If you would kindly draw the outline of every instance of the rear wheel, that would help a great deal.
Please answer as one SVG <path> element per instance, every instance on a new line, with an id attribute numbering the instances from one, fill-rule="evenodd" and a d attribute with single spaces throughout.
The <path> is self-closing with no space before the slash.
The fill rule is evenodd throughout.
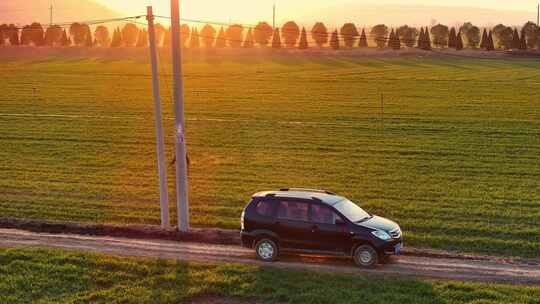
<path id="1" fill-rule="evenodd" d="M 271 262 L 276 260 L 278 255 L 278 248 L 276 243 L 272 240 L 267 238 L 263 238 L 258 241 L 255 246 L 255 251 L 258 258 L 263 261 L 267 262 Z"/>
<path id="2" fill-rule="evenodd" d="M 378 264 L 378 259 L 379 261 L 378 255 L 376 251 L 372 246 L 368 245 L 361 245 L 354 251 L 354 255 L 353 257 L 356 264 L 361 267 L 367 268 L 371 268 Z"/>

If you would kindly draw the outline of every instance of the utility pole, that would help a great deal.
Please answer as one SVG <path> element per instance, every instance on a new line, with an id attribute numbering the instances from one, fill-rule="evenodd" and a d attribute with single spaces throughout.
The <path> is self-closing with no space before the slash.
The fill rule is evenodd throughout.
<path id="1" fill-rule="evenodd" d="M 53 4 L 51 0 L 49 9 L 50 11 L 50 26 L 54 25 L 53 24 Z"/>
<path id="2" fill-rule="evenodd" d="M 164 147 L 164 140 L 162 118 L 161 101 L 159 80 L 158 73 L 157 48 L 156 43 L 156 36 L 154 24 L 154 18 L 152 6 L 147 6 L 147 15 L 150 53 L 152 69 L 153 91 L 155 110 L 155 116 L 157 155 L 160 190 L 161 225 L 165 228 L 170 227 L 169 210 L 169 206 L 167 174 Z"/>
<path id="3" fill-rule="evenodd" d="M 274 2 L 273 9 L 273 28 L 275 31 L 276 25 L 276 5 Z"/>
<path id="4" fill-rule="evenodd" d="M 537 26 L 540 26 L 540 2 L 537 7 Z"/>
<path id="5" fill-rule="evenodd" d="M 180 17 L 179 0 L 171 0 L 171 14 L 172 54 L 173 76 L 173 90 L 175 117 L 175 123 L 176 169 L 177 212 L 179 232 L 187 232 L 189 229 L 189 209 L 187 171 L 187 155 L 185 137 L 184 104 L 182 70 L 182 51 L 180 45 Z"/>

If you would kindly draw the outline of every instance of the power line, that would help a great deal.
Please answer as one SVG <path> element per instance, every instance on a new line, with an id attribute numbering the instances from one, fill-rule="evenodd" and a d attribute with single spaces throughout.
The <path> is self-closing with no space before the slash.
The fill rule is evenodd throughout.
<path id="1" fill-rule="evenodd" d="M 226 26 L 230 25 L 227 23 L 215 21 L 196 19 L 182 18 L 181 21 L 192 23 Z M 362 36 L 361 35 L 340 33 L 337 28 L 334 30 L 338 32 L 338 41 L 343 42 L 347 41 L 351 39 L 355 40 Z M 390 37 L 386 35 L 380 35 L 369 33 L 365 33 L 367 39 L 376 40 L 388 42 L 390 39 Z M 333 32 L 327 30 L 326 34 L 317 32 L 312 30 L 307 30 L 305 31 L 313 36 L 323 36 L 330 37 Z M 261 29 L 256 25 L 244 23 L 236 23 L 244 28 L 249 29 L 256 31 L 261 31 Z M 416 39 L 399 39 L 403 43 L 415 43 L 419 41 Z M 281 28 L 279 33 L 284 34 L 293 33 L 292 31 L 285 31 Z M 165 19 L 171 19 L 167 16 L 158 16 L 160 15 L 154 17 Z"/>
<path id="2" fill-rule="evenodd" d="M 76 21 L 64 22 L 51 25 L 56 26 L 62 28 L 69 28 L 72 24 L 77 23 L 85 25 L 93 25 L 110 23 L 115 22 L 122 22 L 131 20 L 135 20 L 146 16 L 144 15 L 140 15 L 136 16 L 132 16 L 119 18 L 103 19 L 92 20 L 84 21 Z M 13 30 L 44 30 L 43 26 L 40 28 L 32 27 L 32 24 L 31 24 L 24 27 L 20 27 L 14 26 L 9 29 Z"/>
<path id="3" fill-rule="evenodd" d="M 77 23 L 89 25 L 94 25 L 115 22 L 129 22 L 141 25 L 142 26 L 147 26 L 147 23 L 137 22 L 136 20 L 146 16 L 144 15 L 139 15 L 128 17 L 96 20 L 71 22 L 65 22 L 53 25 L 65 29 L 71 27 L 72 23 Z M 338 32 L 337 42 L 345 44 L 355 43 L 362 35 L 340 33 Z M 229 26 L 229 24 L 221 22 L 206 20 L 182 18 L 181 21 L 190 23 L 207 24 L 225 26 Z M 369 33 L 365 33 L 365 37 L 378 43 L 381 42 L 385 44 L 389 42 L 391 37 L 384 35 L 378 35 Z M 212 37 L 198 34 L 199 38 L 217 40 L 238 43 L 240 44 L 244 42 L 244 36 L 239 39 L 223 38 L 216 36 Z M 327 44 L 332 33 L 328 31 L 324 34 L 310 30 L 305 32 L 312 35 L 312 37 L 323 36 L 327 39 Z M 443 53 L 439 51 L 429 50 L 438 54 L 452 55 L 458 57 L 492 59 L 492 58 Z M 251 24 L 236 23 L 244 28 L 255 31 L 259 31 L 261 30 L 258 26 Z M 10 30 L 35 30 L 40 31 L 45 29 L 42 28 L 34 28 L 30 26 L 24 27 L 11 27 Z M 400 39 L 400 42 L 406 45 L 415 44 L 420 41 L 417 39 Z M 290 31 L 285 31 L 281 29 L 281 34 L 298 33 Z M 163 19 L 171 19 L 167 16 L 154 16 Z"/>
<path id="4" fill-rule="evenodd" d="M 353 40 L 353 44 L 358 40 L 361 35 L 350 35 L 339 33 L 337 38 L 338 42 L 346 44 L 349 41 Z M 389 36 L 385 36 L 368 33 L 365 33 L 366 39 L 372 40 L 376 42 L 382 42 L 386 44 L 391 40 Z M 451 54 L 431 49 L 425 51 L 446 55 L 450 55 L 455 57 L 472 58 L 476 58 L 489 60 L 494 58 L 490 57 L 480 56 L 473 56 L 457 54 Z M 194 23 L 200 23 L 227 26 L 227 24 L 220 22 L 216 22 L 204 20 L 190 19 L 181 19 L 182 21 Z M 223 40 L 231 42 L 241 43 L 245 40 L 238 40 L 229 38 L 225 38 L 205 36 L 199 34 L 199 38 L 205 38 L 217 40 Z M 419 42 L 424 42 L 429 40 L 409 39 L 400 39 L 400 42 L 405 45 L 409 44 L 413 44 L 415 45 Z M 256 31 L 261 30 L 256 26 L 248 24 L 238 24 L 248 29 Z M 306 31 L 306 33 L 310 33 L 312 36 L 321 35 L 320 33 L 312 31 Z M 156 16 L 156 17 L 168 19 L 170 17 L 162 16 Z M 281 33 L 292 33 L 291 31 L 285 31 L 281 30 Z M 327 37 L 331 36 L 330 32 L 327 32 L 325 36 Z M 499 51 L 491 51 L 491 53 L 502 53 Z"/>
<path id="5" fill-rule="evenodd" d="M 119 22 L 128 21 L 132 19 L 136 20 L 146 15 L 138 15 L 129 17 L 109 19 L 76 22 L 79 23 L 89 25 L 93 25 L 114 22 Z M 196 19 L 181 18 L 181 21 L 192 23 L 207 24 L 225 26 L 229 26 L 228 23 L 206 20 Z M 337 38 L 338 42 L 345 43 L 352 40 L 356 40 L 362 35 L 358 35 L 339 33 Z M 377 35 L 369 33 L 366 33 L 366 38 L 376 41 L 389 42 L 390 37 L 381 35 Z M 326 36 L 327 38 L 332 35 L 331 30 L 324 34 L 310 30 L 305 31 L 313 36 Z M 260 31 L 257 25 L 240 23 L 235 23 L 247 29 L 250 29 L 254 31 Z M 211 37 L 207 37 L 199 35 L 199 37 L 209 38 L 213 38 L 217 40 L 224 40 L 234 42 L 244 42 L 243 38 L 241 41 L 228 38 Z M 63 28 L 69 28 L 74 22 L 65 22 L 54 25 Z M 412 43 L 416 44 L 419 40 L 415 39 L 401 39 L 402 44 Z M 171 17 L 157 15 L 154 17 L 165 19 L 171 19 Z M 285 34 L 294 33 L 290 31 L 285 31 L 281 28 L 280 32 Z M 145 23 L 133 21 L 131 22 L 144 26 L 148 25 Z M 40 30 L 40 28 L 35 28 L 27 27 L 26 30 Z M 11 28 L 20 30 L 25 29 L 20 27 Z"/>

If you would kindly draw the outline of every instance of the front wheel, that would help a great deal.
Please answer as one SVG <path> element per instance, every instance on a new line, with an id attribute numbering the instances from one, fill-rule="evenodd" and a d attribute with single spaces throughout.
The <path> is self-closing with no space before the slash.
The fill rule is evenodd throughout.
<path id="1" fill-rule="evenodd" d="M 258 258 L 263 261 L 267 262 L 271 262 L 276 260 L 278 255 L 278 248 L 276 243 L 270 239 L 265 238 L 258 241 L 255 246 L 255 251 Z"/>
<path id="2" fill-rule="evenodd" d="M 378 264 L 378 255 L 376 251 L 372 246 L 368 245 L 362 245 L 357 248 L 354 252 L 354 256 L 353 257 L 356 264 L 361 267 L 366 268 L 371 268 Z"/>

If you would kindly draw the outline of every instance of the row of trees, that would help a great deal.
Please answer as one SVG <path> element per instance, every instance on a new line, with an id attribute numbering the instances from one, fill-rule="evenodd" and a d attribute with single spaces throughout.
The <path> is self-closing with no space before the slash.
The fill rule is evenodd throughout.
<path id="1" fill-rule="evenodd" d="M 465 23 L 458 29 L 439 24 L 429 28 L 419 30 L 406 26 L 406 25 L 390 32 L 388 28 L 384 25 L 378 25 L 372 28 L 371 33 L 374 37 L 378 47 L 385 47 L 386 38 L 389 32 L 388 46 L 394 48 L 399 48 L 402 44 L 408 47 L 412 47 L 416 46 L 420 48 L 429 50 L 432 46 L 440 48 L 455 48 L 459 50 L 466 46 L 473 49 L 480 48 L 488 50 L 494 50 L 495 48 L 510 49 L 519 49 L 523 50 L 535 48 L 540 48 L 540 28 L 532 22 L 528 22 L 519 31 L 515 28 L 508 27 L 500 24 L 491 29 L 484 29 L 481 35 L 481 29 L 469 23 Z"/>
<path id="2" fill-rule="evenodd" d="M 257 46 L 279 48 L 283 47 L 307 49 L 310 42 L 319 47 L 329 46 L 334 49 L 360 47 L 369 47 L 372 42 L 379 48 L 401 49 L 403 47 L 416 47 L 428 50 L 433 47 L 462 49 L 465 47 L 492 50 L 496 48 L 513 49 L 540 48 L 540 28 L 532 22 L 527 23 L 519 30 L 500 24 L 491 29 L 484 29 L 482 35 L 480 28 L 470 23 L 465 23 L 458 29 L 439 24 L 429 28 L 419 29 L 405 25 L 393 30 L 383 24 L 373 26 L 367 34 L 364 29 L 360 30 L 352 23 L 346 23 L 340 29 L 330 32 L 324 23 L 317 22 L 309 32 L 304 28 L 300 28 L 295 22 L 289 21 L 280 28 L 273 29 L 267 22 L 260 22 L 252 29 L 236 24 L 218 30 L 208 23 L 199 31 L 197 27 L 191 28 L 184 24 L 181 28 L 182 33 L 181 37 L 183 46 L 192 48 L 207 47 L 223 48 L 229 46 L 235 48 L 244 47 L 249 48 Z M 121 28 L 115 28 L 111 36 L 108 27 L 101 25 L 96 27 L 93 33 L 89 25 L 80 23 L 72 23 L 67 30 L 55 24 L 44 29 L 40 23 L 33 23 L 22 28 L 6 24 L 0 25 L 0 45 L 70 46 L 133 47 L 146 47 L 148 43 L 148 32 L 131 23 L 127 23 Z M 170 30 L 157 23 L 156 34 L 159 45 L 169 46 L 171 39 Z"/>
<path id="3" fill-rule="evenodd" d="M 37 23 L 36 23 L 19 28 L 12 24 L 9 25 L 5 24 L 0 25 L 0 45 L 8 44 L 13 46 L 22 45 L 47 46 L 69 46 L 73 45 L 90 47 L 98 45 L 105 46 L 109 46 L 109 31 L 107 27 L 103 26 L 98 26 L 95 30 L 93 36 L 90 26 L 86 24 L 74 23 L 69 27 L 69 35 L 64 28 L 57 25 L 50 26 L 44 30 L 41 24 Z"/>

